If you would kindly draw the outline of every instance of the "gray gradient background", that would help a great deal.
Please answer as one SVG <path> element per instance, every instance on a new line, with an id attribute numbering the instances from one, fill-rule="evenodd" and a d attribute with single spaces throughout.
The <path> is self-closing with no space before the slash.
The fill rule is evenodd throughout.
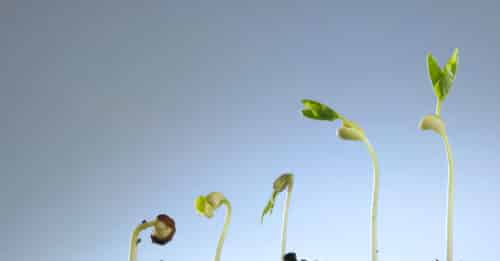
<path id="1" fill-rule="evenodd" d="M 434 96 L 426 73 L 425 54 L 431 50 L 442 63 L 451 53 L 452 47 L 459 47 L 461 56 L 457 80 L 443 108 L 456 161 L 456 260 L 500 260 L 500 182 L 499 171 L 500 26 L 499 1 L 309 1 L 295 2 L 177 1 L 6 1 L 0 2 L 0 68 L 1 260 L 83 261 L 94 260 L 126 260 L 131 229 L 143 219 L 164 211 L 176 219 L 179 231 L 171 245 L 160 247 L 143 240 L 139 248 L 139 260 L 211 260 L 223 221 L 222 210 L 210 221 L 195 215 L 192 204 L 198 194 L 222 190 L 234 204 L 234 217 L 223 253 L 223 260 L 278 260 L 282 196 L 275 214 L 260 225 L 259 214 L 270 194 L 272 180 L 283 171 L 294 171 L 297 183 L 290 214 L 289 247 L 304 257 L 325 260 L 368 260 L 368 235 L 371 164 L 364 145 L 340 141 L 335 136 L 336 125 L 302 119 L 299 100 L 307 97 L 321 100 L 362 125 L 376 148 L 381 164 L 380 223 L 380 261 L 424 261 L 443 257 L 446 172 L 444 148 L 439 136 L 416 129 L 420 117 L 434 111 Z"/>

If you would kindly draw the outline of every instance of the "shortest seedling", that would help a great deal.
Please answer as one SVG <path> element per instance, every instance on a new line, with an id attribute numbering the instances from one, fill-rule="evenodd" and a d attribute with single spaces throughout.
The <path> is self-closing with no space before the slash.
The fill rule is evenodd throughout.
<path id="1" fill-rule="evenodd" d="M 293 187 L 293 174 L 289 173 L 285 173 L 280 176 L 274 181 L 273 186 L 273 191 L 271 197 L 267 203 L 262 213 L 261 218 L 261 224 L 263 221 L 263 219 L 266 214 L 272 214 L 276 199 L 278 194 L 286 190 L 287 188 L 287 195 L 285 201 L 285 206 L 283 210 L 283 221 L 282 226 L 281 245 L 281 249 L 280 260 L 285 257 L 286 245 L 287 235 L 288 215 L 288 211 L 290 206 L 291 194 Z"/>
<path id="2" fill-rule="evenodd" d="M 227 208 L 223 230 L 220 236 L 218 243 L 214 260 L 219 261 L 221 254 L 225 238 L 227 234 L 230 222 L 231 216 L 231 211 L 232 211 L 230 203 L 221 192 L 212 192 L 204 196 L 198 196 L 195 200 L 195 208 L 196 212 L 200 215 L 208 218 L 212 218 L 214 214 L 215 210 L 223 205 Z"/>
<path id="3" fill-rule="evenodd" d="M 138 237 L 141 232 L 149 227 L 153 227 L 153 230 L 150 236 L 153 243 L 164 245 L 171 241 L 176 231 L 175 222 L 172 218 L 165 214 L 159 214 L 154 220 L 150 221 L 145 220 L 134 229 L 131 237 L 130 246 L 129 257 L 129 261 L 137 261 L 137 246 L 141 240 Z"/>

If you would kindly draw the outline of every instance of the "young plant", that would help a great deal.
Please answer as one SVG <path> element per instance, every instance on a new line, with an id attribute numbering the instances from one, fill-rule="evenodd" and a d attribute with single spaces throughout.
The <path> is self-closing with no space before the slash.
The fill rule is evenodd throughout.
<path id="1" fill-rule="evenodd" d="M 274 181 L 273 186 L 273 191 L 271 197 L 267 203 L 262 213 L 261 218 L 261 223 L 263 223 L 264 216 L 267 214 L 272 214 L 276 199 L 278 194 L 286 189 L 287 189 L 287 194 L 285 200 L 285 206 L 283 210 L 283 215 L 281 239 L 281 250 L 280 261 L 285 256 L 286 248 L 287 233 L 288 217 L 288 211 L 290 206 L 291 194 L 293 187 L 293 174 L 289 173 L 285 173 L 280 176 Z"/>
<path id="2" fill-rule="evenodd" d="M 175 223 L 173 219 L 167 215 L 163 214 L 159 214 L 154 220 L 150 221 L 145 220 L 134 229 L 131 238 L 130 242 L 129 257 L 129 261 L 137 261 L 137 246 L 140 242 L 139 235 L 142 231 L 150 227 L 153 227 L 153 230 L 150 237 L 151 237 L 152 242 L 160 245 L 164 245 L 171 241 L 176 231 Z"/>
<path id="3" fill-rule="evenodd" d="M 373 183 L 371 207 L 370 234 L 370 255 L 372 261 L 377 261 L 378 259 L 377 255 L 378 251 L 377 246 L 377 215 L 379 191 L 379 169 L 377 157 L 373 147 L 367 138 L 363 130 L 355 123 L 347 119 L 329 107 L 316 101 L 305 99 L 302 102 L 304 106 L 302 113 L 305 117 L 315 120 L 332 121 L 341 120 L 342 124 L 337 131 L 337 135 L 340 139 L 355 141 L 361 141 L 367 146 L 373 165 Z"/>
<path id="4" fill-rule="evenodd" d="M 218 192 L 212 192 L 204 196 L 198 196 L 195 201 L 195 208 L 196 212 L 202 216 L 209 218 L 213 217 L 215 210 L 223 205 L 227 208 L 223 230 L 220 236 L 218 243 L 214 260 L 219 261 L 221 254 L 225 238 L 227 234 L 230 222 L 231 216 L 231 205 L 229 201 L 225 197 L 222 193 Z"/>
<path id="5" fill-rule="evenodd" d="M 458 61 L 458 49 L 455 48 L 447 63 L 441 69 L 439 66 L 435 58 L 429 52 L 427 59 L 428 72 L 437 101 L 434 115 L 427 115 L 422 118 L 419 124 L 419 128 L 423 130 L 431 130 L 440 135 L 444 143 L 448 165 L 448 177 L 447 200 L 446 227 L 446 261 L 453 261 L 453 215 L 454 193 L 454 183 L 453 162 L 451 149 L 446 132 L 445 124 L 441 117 L 441 106 L 448 94 L 451 88 L 456 76 Z"/>

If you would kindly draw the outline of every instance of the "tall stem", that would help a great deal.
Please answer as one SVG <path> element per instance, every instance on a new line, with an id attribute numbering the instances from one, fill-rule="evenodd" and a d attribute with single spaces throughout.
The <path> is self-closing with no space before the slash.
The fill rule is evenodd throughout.
<path id="1" fill-rule="evenodd" d="M 286 252 L 287 235 L 288 217 L 288 212 L 290 205 L 292 188 L 293 186 L 293 182 L 289 183 L 287 189 L 287 193 L 285 201 L 285 205 L 283 211 L 282 233 L 281 238 L 281 253 L 280 260 L 282 260 Z"/>
<path id="2" fill-rule="evenodd" d="M 372 196 L 371 209 L 370 232 L 370 245 L 371 261 L 377 261 L 378 259 L 377 252 L 378 254 L 377 243 L 377 216 L 378 208 L 379 186 L 379 169 L 378 160 L 375 151 L 373 147 L 367 138 L 363 138 L 363 142 L 367 145 L 369 153 L 371 157 L 373 166 L 373 181 Z"/>
<path id="3" fill-rule="evenodd" d="M 138 225 L 133 231 L 131 236 L 129 252 L 129 261 L 136 261 L 137 259 L 137 242 L 139 234 L 144 230 L 155 225 L 156 221 L 157 220 L 154 221 L 146 222 Z"/>
<path id="4" fill-rule="evenodd" d="M 451 147 L 449 143 L 448 138 L 445 132 L 440 136 L 442 136 L 445 147 L 448 164 L 448 178 L 447 199 L 447 203 L 446 226 L 446 261 L 453 261 L 453 220 L 454 198 L 454 181 L 453 164 L 453 160 L 452 156 Z"/>
<path id="5" fill-rule="evenodd" d="M 216 261 L 220 261 L 220 258 L 224 242 L 225 238 L 227 234 L 230 222 L 231 216 L 231 211 L 232 211 L 230 202 L 227 200 L 223 200 L 223 204 L 227 207 L 224 225 L 223 230 L 220 236 L 218 243 L 214 260 Z"/>

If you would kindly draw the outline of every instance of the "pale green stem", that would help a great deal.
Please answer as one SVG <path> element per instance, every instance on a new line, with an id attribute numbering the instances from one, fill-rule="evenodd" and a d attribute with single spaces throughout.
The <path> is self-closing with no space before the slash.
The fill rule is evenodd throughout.
<path id="1" fill-rule="evenodd" d="M 138 242 L 137 242 L 139 234 L 144 230 L 155 225 L 156 224 L 156 220 L 148 222 L 146 222 L 138 225 L 133 231 L 131 236 L 129 254 L 129 261 L 136 261 L 137 259 L 137 246 Z"/>
<path id="2" fill-rule="evenodd" d="M 373 166 L 373 182 L 372 193 L 371 212 L 370 217 L 371 215 L 370 226 L 370 251 L 371 261 L 377 261 L 378 259 L 377 252 L 378 254 L 377 241 L 377 216 L 378 208 L 379 186 L 379 167 L 377 157 L 374 148 L 366 137 L 362 141 L 367 145 L 369 153 L 371 157 Z"/>
<path id="3" fill-rule="evenodd" d="M 214 260 L 216 261 L 220 261 L 220 258 L 224 242 L 226 236 L 228 231 L 231 217 L 231 205 L 229 201 L 224 199 L 222 203 L 226 206 L 227 209 L 226 212 L 225 220 L 222 233 L 221 234 L 218 243 Z"/>
<path id="4" fill-rule="evenodd" d="M 447 203 L 446 226 L 446 261 L 453 261 L 453 220 L 454 198 L 454 181 L 453 164 L 453 160 L 452 156 L 451 147 L 449 143 L 448 138 L 445 132 L 440 136 L 442 136 L 445 147 L 448 164 L 448 178 L 447 199 Z"/>
<path id="5" fill-rule="evenodd" d="M 283 211 L 282 236 L 281 234 L 281 253 L 280 260 L 282 260 L 284 255 L 285 255 L 286 250 L 287 236 L 288 216 L 288 211 L 290 207 L 291 195 L 293 185 L 293 181 L 288 184 L 287 191 L 287 193 L 285 201 L 285 205 Z"/>
<path id="6" fill-rule="evenodd" d="M 436 107 L 435 112 L 436 116 L 440 117 L 441 109 L 441 100 L 438 98 L 437 97 L 436 103 Z"/>

